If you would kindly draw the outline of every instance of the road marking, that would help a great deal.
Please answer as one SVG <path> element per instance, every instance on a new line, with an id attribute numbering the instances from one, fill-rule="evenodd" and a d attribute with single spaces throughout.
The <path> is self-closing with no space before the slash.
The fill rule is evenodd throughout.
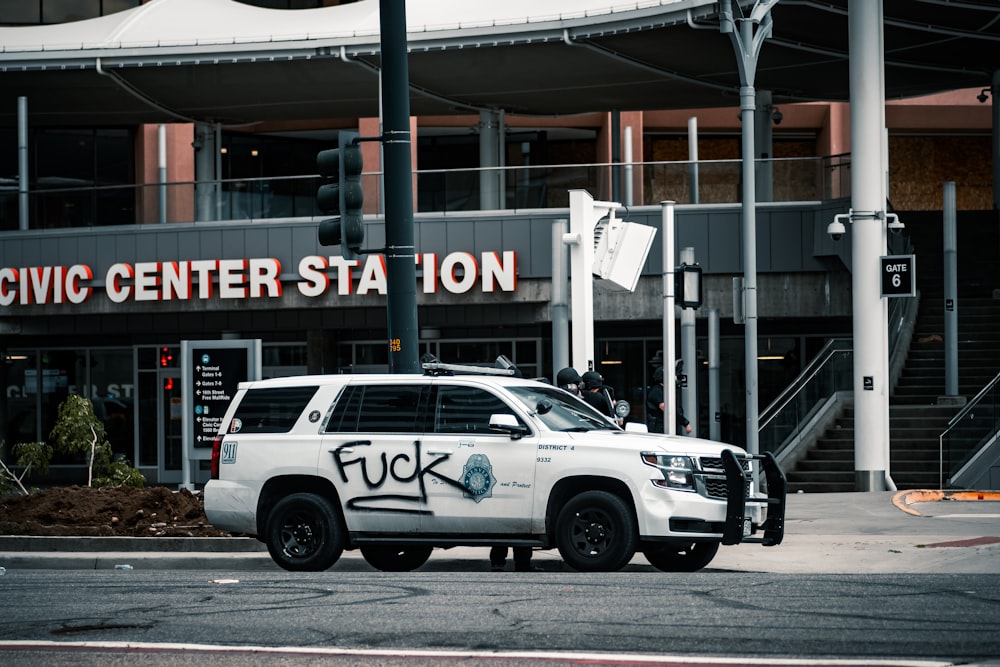
<path id="1" fill-rule="evenodd" d="M 0 640 L 0 651 L 8 650 L 63 651 L 69 650 L 164 654 L 178 652 L 191 652 L 233 655 L 247 654 L 260 655 L 362 657 L 366 658 L 411 657 L 430 659 L 471 659 L 506 660 L 546 663 L 556 660 L 596 665 L 608 665 L 638 667 L 661 665 L 680 666 L 687 665 L 731 667 L 737 665 L 772 665 L 812 667 L 826 666 L 843 667 L 953 667 L 955 663 L 948 661 L 881 658 L 859 659 L 714 657 L 683 655 L 658 655 L 631 653 L 597 652 L 432 650 L 420 649 L 356 649 L 337 647 L 277 647 L 238 645 L 206 645 L 200 644 L 97 641 L 69 642 L 23 640 Z"/>

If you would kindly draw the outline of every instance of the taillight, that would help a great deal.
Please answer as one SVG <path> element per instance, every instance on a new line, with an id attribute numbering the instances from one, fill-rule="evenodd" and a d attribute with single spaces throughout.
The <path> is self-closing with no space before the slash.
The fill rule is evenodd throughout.
<path id="1" fill-rule="evenodd" d="M 219 480 L 221 449 L 223 438 L 221 435 L 215 437 L 213 441 L 211 457 L 211 469 L 210 478 L 214 480 Z"/>

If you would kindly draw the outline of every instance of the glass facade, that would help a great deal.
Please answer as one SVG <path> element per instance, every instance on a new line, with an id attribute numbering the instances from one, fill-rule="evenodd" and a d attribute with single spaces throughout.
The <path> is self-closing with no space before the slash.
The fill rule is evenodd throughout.
<path id="1" fill-rule="evenodd" d="M 115 453 L 124 456 L 152 480 L 176 482 L 183 464 L 180 345 L 79 349 L 10 349 L 4 357 L 5 398 L 3 420 L 5 443 L 45 440 L 55 421 L 59 405 L 70 393 L 90 397 Z M 628 400 L 632 410 L 627 421 L 646 423 L 645 395 L 651 386 L 653 373 L 663 357 L 661 338 L 599 338 L 596 343 L 596 366 L 616 399 Z M 514 339 L 438 339 L 421 341 L 421 353 L 431 353 L 443 362 L 492 367 L 498 355 L 507 356 L 526 377 L 551 379 L 551 340 L 531 337 Z M 824 338 L 788 336 L 762 339 L 759 344 L 759 398 L 762 409 L 800 372 L 801 360 L 817 352 Z M 709 437 L 711 420 L 719 420 L 721 441 L 739 445 L 745 442 L 745 404 L 722 403 L 716 416 L 708 413 L 707 339 L 697 339 L 698 366 L 688 385 L 697 387 L 699 414 L 690 420 L 698 425 L 698 436 Z M 262 376 L 273 377 L 307 374 L 307 344 L 294 342 L 262 345 Z M 388 359 L 385 341 L 358 341 L 340 343 L 341 372 L 386 372 Z M 738 337 L 723 337 L 720 341 L 719 395 L 741 397 L 744 378 L 744 341 Z M 58 456 L 53 462 L 55 468 L 82 470 L 83 461 Z M 683 388 L 678 391 L 678 402 L 682 402 Z"/>
<path id="2" fill-rule="evenodd" d="M 115 13 L 141 5 L 143 0 L 0 0 L 0 25 L 16 25 L 55 24 L 88 19 Z"/>

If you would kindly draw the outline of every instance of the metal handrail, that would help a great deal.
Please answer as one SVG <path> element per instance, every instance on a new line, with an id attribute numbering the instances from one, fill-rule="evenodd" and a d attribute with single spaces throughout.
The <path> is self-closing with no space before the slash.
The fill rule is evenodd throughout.
<path id="1" fill-rule="evenodd" d="M 941 434 L 941 438 L 948 433 L 960 420 L 966 416 L 985 395 L 989 391 L 1000 382 L 1000 373 L 990 381 L 954 416 L 949 421 L 946 430 Z"/>
<path id="2" fill-rule="evenodd" d="M 939 436 L 939 488 L 944 489 L 944 441 L 946 436 L 967 416 L 975 409 L 981 401 L 989 395 L 1000 382 L 1000 373 L 999 373 L 990 381 L 969 401 L 949 421 L 946 428 Z"/>
<path id="3" fill-rule="evenodd" d="M 807 385 L 825 366 L 835 355 L 847 352 L 853 352 L 852 340 L 848 338 L 833 338 L 828 341 L 807 366 L 777 398 L 772 401 L 760 416 L 758 432 L 762 431 L 785 407 L 795 399 Z M 849 347 L 835 347 L 846 343 Z"/>

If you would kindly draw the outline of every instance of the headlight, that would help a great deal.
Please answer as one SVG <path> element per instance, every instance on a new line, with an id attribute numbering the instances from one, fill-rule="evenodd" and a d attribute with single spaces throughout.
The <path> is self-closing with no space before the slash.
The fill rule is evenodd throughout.
<path id="1" fill-rule="evenodd" d="M 645 452 L 641 454 L 644 463 L 658 469 L 663 478 L 655 478 L 651 480 L 655 486 L 677 490 L 694 491 L 693 470 L 692 462 L 690 457 L 674 455 Z"/>

